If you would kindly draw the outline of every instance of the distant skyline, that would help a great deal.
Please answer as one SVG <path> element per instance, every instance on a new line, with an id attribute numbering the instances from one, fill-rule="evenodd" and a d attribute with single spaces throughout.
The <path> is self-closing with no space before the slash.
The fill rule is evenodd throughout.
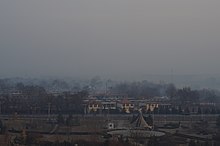
<path id="1" fill-rule="evenodd" d="M 1 0 L 0 6 L 0 77 L 24 76 L 35 77 L 43 77 L 47 76 L 91 78 L 97 75 L 106 78 L 139 79 L 148 75 L 183 75 L 188 74 L 217 76 L 220 75 L 220 8 L 220 0 L 186 0 L 182 1 L 172 0 L 141 1 L 127 0 L 113 0 L 109 1 L 103 0 L 48 0 L 44 1 L 40 0 L 23 0 L 15 1 Z"/>

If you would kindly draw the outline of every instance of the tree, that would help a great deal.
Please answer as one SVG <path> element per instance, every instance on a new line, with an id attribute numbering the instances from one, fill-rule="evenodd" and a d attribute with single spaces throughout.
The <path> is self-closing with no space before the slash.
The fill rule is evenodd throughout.
<path id="1" fill-rule="evenodd" d="M 5 131 L 5 126 L 3 124 L 2 120 L 0 120 L 0 134 L 3 134 Z"/>
<path id="2" fill-rule="evenodd" d="M 198 112 L 196 113 L 201 114 L 202 114 L 202 112 L 201 107 L 198 107 Z"/>
<path id="3" fill-rule="evenodd" d="M 173 85 L 175 84 L 169 84 L 166 90 L 166 94 L 169 98 L 170 97 L 171 100 L 173 100 L 174 96 L 175 96 L 177 91 L 175 86 Z"/>
<path id="4" fill-rule="evenodd" d="M 73 124 L 73 118 L 72 114 L 69 114 L 69 115 L 66 120 L 66 125 L 68 126 L 72 126 Z"/>
<path id="5" fill-rule="evenodd" d="M 219 128 L 220 128 L 220 114 L 217 118 L 216 122 L 216 126 Z"/>
<path id="6" fill-rule="evenodd" d="M 65 123 L 63 115 L 60 113 L 59 115 L 58 113 L 57 122 L 59 124 L 64 124 Z"/>
<path id="7" fill-rule="evenodd" d="M 188 107 L 186 107 L 184 111 L 185 114 L 190 114 L 190 111 Z"/>
<path id="8" fill-rule="evenodd" d="M 102 84 L 101 78 L 99 76 L 95 76 L 95 77 L 91 79 L 90 84 L 90 85 L 93 91 L 94 90 L 98 87 L 98 86 Z"/>
<path id="9" fill-rule="evenodd" d="M 23 83 L 17 83 L 16 86 L 17 89 L 22 91 L 23 89 L 24 91 L 24 87 L 25 87 Z"/>
<path id="10" fill-rule="evenodd" d="M 185 103 L 195 102 L 199 100 L 199 96 L 198 91 L 194 90 L 190 90 L 192 89 L 189 87 L 184 87 L 183 89 L 179 89 L 177 92 L 177 96 L 178 94 L 179 99 L 181 102 L 181 104 L 187 104 Z"/>
<path id="11" fill-rule="evenodd" d="M 178 111 L 179 114 L 182 114 L 183 111 L 181 106 L 179 106 Z"/>

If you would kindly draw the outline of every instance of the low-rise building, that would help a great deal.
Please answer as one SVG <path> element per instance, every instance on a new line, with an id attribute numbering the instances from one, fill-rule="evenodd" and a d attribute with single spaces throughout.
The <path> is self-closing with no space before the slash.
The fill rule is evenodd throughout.
<path id="1" fill-rule="evenodd" d="M 89 113 L 95 113 L 102 110 L 102 105 L 100 101 L 93 100 L 88 102 L 86 112 Z"/>
<path id="2" fill-rule="evenodd" d="M 131 113 L 134 109 L 134 104 L 130 101 L 127 99 L 123 99 L 117 103 L 117 107 L 119 110 L 119 111 L 127 113 Z"/>

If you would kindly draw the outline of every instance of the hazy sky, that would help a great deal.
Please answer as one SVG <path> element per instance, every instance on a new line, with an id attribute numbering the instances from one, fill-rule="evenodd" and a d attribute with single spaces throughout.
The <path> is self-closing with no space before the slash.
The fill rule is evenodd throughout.
<path id="1" fill-rule="evenodd" d="M 172 68 L 175 74 L 220 74 L 220 0 L 14 0 L 0 0 L 0 76 L 75 76 L 96 76 L 94 75 L 121 77 L 130 76 L 128 77 L 142 76 L 148 74 L 170 74 Z"/>

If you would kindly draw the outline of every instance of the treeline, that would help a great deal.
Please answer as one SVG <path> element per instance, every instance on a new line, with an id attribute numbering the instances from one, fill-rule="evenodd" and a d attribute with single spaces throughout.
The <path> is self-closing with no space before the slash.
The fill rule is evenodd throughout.
<path id="1" fill-rule="evenodd" d="M 146 81 L 143 81 L 139 82 L 127 82 L 116 84 L 115 86 L 111 88 L 111 92 L 125 94 L 129 97 L 144 98 L 149 98 L 165 96 L 170 98 L 170 99 L 174 101 L 187 102 L 195 102 L 202 101 L 211 102 L 215 102 L 219 100 L 220 99 L 220 95 L 219 91 L 215 90 L 208 89 L 194 90 L 193 90 L 189 87 L 179 88 L 181 89 L 176 88 L 174 84 L 157 84 Z"/>
<path id="2" fill-rule="evenodd" d="M 51 92 L 55 91 L 60 92 L 79 92 L 83 90 L 93 94 L 97 92 L 115 93 L 127 95 L 128 97 L 141 98 L 149 98 L 157 96 L 165 96 L 169 97 L 174 100 L 187 101 L 205 101 L 216 102 L 218 99 L 219 101 L 220 93 L 218 90 L 206 89 L 201 89 L 193 90 L 189 87 L 180 88 L 180 89 L 176 88 L 174 84 L 170 84 L 162 83 L 158 84 L 150 82 L 146 80 L 133 82 L 123 82 L 108 80 L 103 80 L 97 76 L 89 80 L 75 80 L 53 79 L 30 79 L 16 78 L 0 79 L 0 94 L 8 93 L 12 90 L 20 90 L 25 93 L 30 92 L 35 92 L 40 90 L 43 92 Z M 30 94 L 35 94 L 33 93 L 27 93 Z"/>
<path id="3" fill-rule="evenodd" d="M 61 92 L 68 91 L 81 91 L 84 86 L 84 81 L 69 80 L 68 83 L 66 80 L 60 79 L 33 79 L 15 78 L 7 78 L 3 79 L 0 79 L 0 93 L 4 93 L 9 91 L 12 90 L 16 89 L 16 86 L 20 84 L 20 85 L 27 86 L 38 86 L 42 87 L 47 91 L 57 91 Z"/>
<path id="4" fill-rule="evenodd" d="M 83 105 L 83 100 L 88 97 L 88 92 L 83 90 L 73 93 L 68 92 L 64 92 L 58 95 L 57 96 L 46 92 L 46 91 L 43 87 L 37 86 L 25 86 L 21 83 L 17 84 L 15 89 L 19 90 L 22 93 L 16 94 L 1 94 L 0 97 L 0 102 L 1 114 L 12 114 L 16 113 L 21 114 L 19 113 L 26 114 L 48 114 L 49 111 L 51 115 L 52 114 L 62 113 L 64 114 L 75 113 L 80 114 L 84 112 Z"/>
<path id="5" fill-rule="evenodd" d="M 92 80 L 89 84 L 79 90 L 75 92 L 65 91 L 66 92 L 61 92 L 57 95 L 51 94 L 43 87 L 38 85 L 26 85 L 22 83 L 11 84 L 5 83 L 5 81 L 0 80 L 0 110 L 1 114 L 12 114 L 16 113 L 29 114 L 48 114 L 48 112 L 51 114 L 59 114 L 57 113 L 67 114 L 71 113 L 78 114 L 84 114 L 84 109 L 83 100 L 87 98 L 89 94 L 93 94 L 97 91 L 99 91 L 98 86 L 102 85 L 101 81 L 97 78 Z M 215 103 L 219 102 L 220 96 L 219 91 L 209 89 L 195 90 L 191 89 L 190 87 L 186 87 L 178 89 L 172 84 L 157 84 L 146 81 L 134 82 L 130 82 L 112 83 L 112 81 L 108 81 L 108 83 L 104 87 L 107 94 L 112 94 L 114 93 L 128 95 L 126 96 L 138 99 L 142 99 L 158 97 L 164 96 L 170 99 L 170 103 L 174 103 L 176 105 L 188 105 L 189 103 L 193 103 L 210 102 Z M 19 91 L 21 92 L 18 94 L 13 94 L 10 92 L 2 92 L 8 90 L 8 88 Z M 168 109 L 160 110 L 164 110 L 159 113 L 167 112 Z"/>

